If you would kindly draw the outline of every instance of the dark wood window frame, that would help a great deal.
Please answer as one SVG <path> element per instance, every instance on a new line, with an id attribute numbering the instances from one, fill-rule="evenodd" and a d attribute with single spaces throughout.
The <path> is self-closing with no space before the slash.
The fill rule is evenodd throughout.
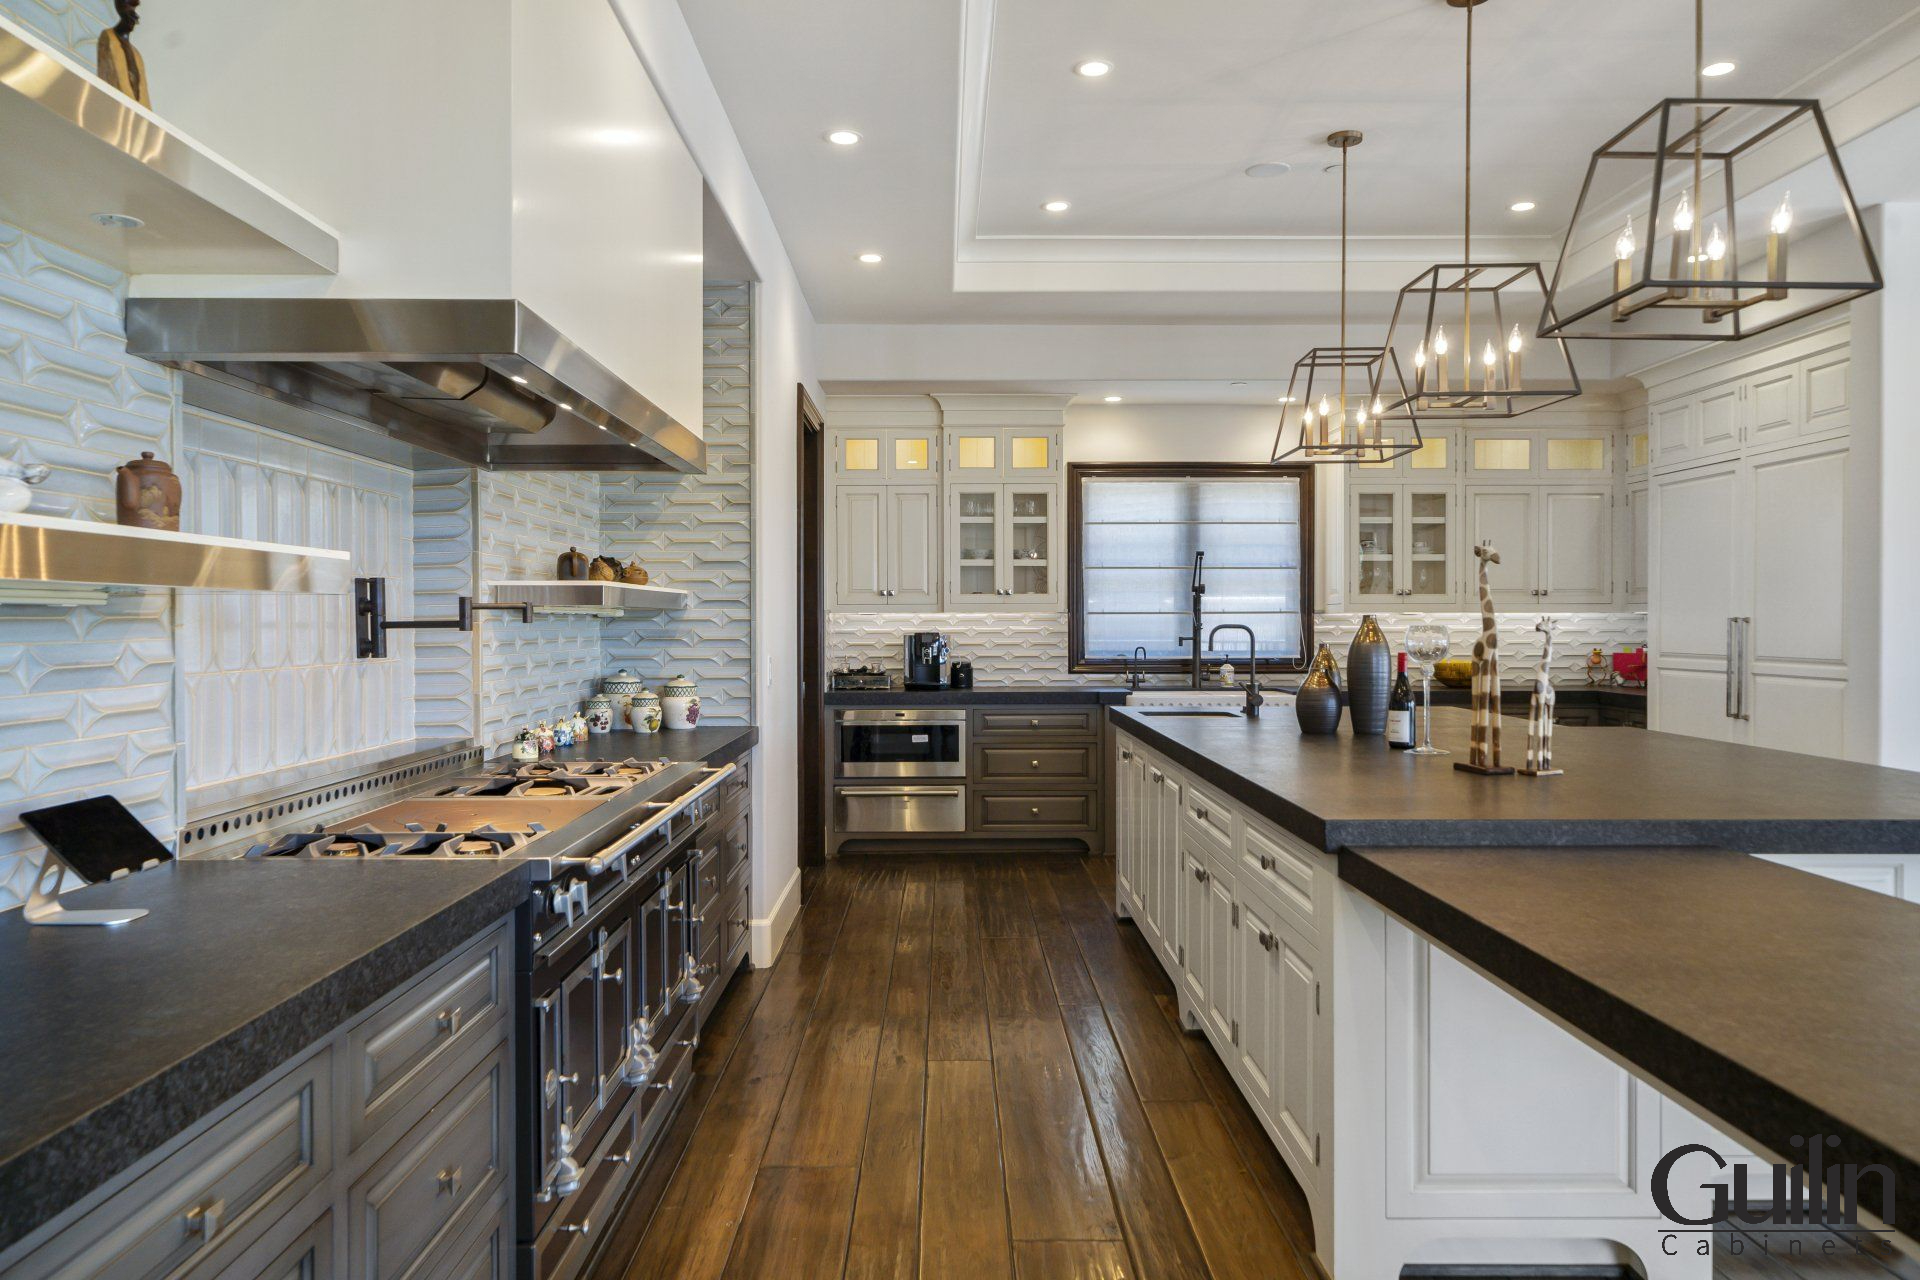
<path id="1" fill-rule="evenodd" d="M 1313 621 L 1316 510 L 1313 466 L 1227 463 L 1072 463 L 1067 466 L 1069 669 L 1074 672 L 1119 673 L 1127 669 L 1124 660 L 1114 657 L 1088 657 L 1085 651 L 1084 619 L 1082 489 L 1084 480 L 1107 478 L 1188 479 L 1201 478 L 1297 479 L 1301 487 L 1301 621 L 1302 657 L 1298 664 L 1272 664 L 1275 671 L 1303 671 L 1315 652 Z M 1190 659 L 1149 659 L 1142 668 L 1149 673 L 1190 673 Z"/>

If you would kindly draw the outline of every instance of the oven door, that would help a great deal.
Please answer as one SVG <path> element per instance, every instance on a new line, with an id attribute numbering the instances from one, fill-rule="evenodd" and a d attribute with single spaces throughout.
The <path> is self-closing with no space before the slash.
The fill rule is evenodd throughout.
<path id="1" fill-rule="evenodd" d="M 879 709 L 846 709 L 835 713 L 836 755 L 839 777 L 854 778 L 962 777 L 966 776 L 967 712 L 963 710 Z"/>

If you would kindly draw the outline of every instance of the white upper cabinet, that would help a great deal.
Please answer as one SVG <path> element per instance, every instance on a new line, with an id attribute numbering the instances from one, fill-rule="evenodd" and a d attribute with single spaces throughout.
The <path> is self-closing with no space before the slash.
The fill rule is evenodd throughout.
<path id="1" fill-rule="evenodd" d="M 1349 595 L 1354 605 L 1387 608 L 1447 605 L 1456 599 L 1460 590 L 1459 490 L 1457 485 L 1383 484 L 1355 483 L 1348 489 L 1348 533 Z"/>
<path id="2" fill-rule="evenodd" d="M 831 434 L 834 477 L 841 482 L 859 484 L 882 482 L 924 483 L 938 478 L 940 467 L 938 433 L 930 429 L 892 428 L 872 430 L 837 430 Z"/>
<path id="3" fill-rule="evenodd" d="M 974 482 L 999 479 L 1032 481 L 1054 479 L 1063 473 L 1060 428 L 974 428 L 946 430 L 946 467 L 956 482 Z"/>
<path id="4" fill-rule="evenodd" d="M 925 609 L 938 606 L 940 582 L 938 487 L 933 485 L 842 485 L 835 488 L 829 544 L 832 548 L 834 577 L 833 604 L 839 609 Z"/>
<path id="5" fill-rule="evenodd" d="M 1471 547 L 1490 541 L 1501 559 L 1488 567 L 1488 585 L 1494 605 L 1497 609 L 1524 608 L 1537 603 L 1540 586 L 1538 554 L 1540 501 L 1534 488 L 1471 486 L 1466 490 L 1467 534 Z M 1477 603 L 1478 559 L 1467 571 L 1467 596 Z"/>
<path id="6" fill-rule="evenodd" d="M 1612 603 L 1612 517 L 1613 495 L 1611 487 L 1556 486 L 1541 489 L 1539 566 L 1541 602 L 1549 609 L 1606 608 Z"/>
<path id="7" fill-rule="evenodd" d="M 1652 438 L 1652 467 L 1657 470 L 1691 466 L 1729 456 L 1791 446 L 1805 440 L 1827 438 L 1849 431 L 1851 423 L 1849 328 L 1845 324 L 1751 352 L 1740 352 L 1718 363 L 1653 384 L 1650 390 L 1649 422 Z"/>

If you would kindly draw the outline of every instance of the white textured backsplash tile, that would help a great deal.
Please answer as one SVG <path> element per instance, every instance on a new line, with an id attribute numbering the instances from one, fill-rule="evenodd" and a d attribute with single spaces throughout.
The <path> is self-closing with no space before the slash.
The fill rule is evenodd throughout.
<path id="1" fill-rule="evenodd" d="M 100 606 L 78 608 L 0 607 L 0 909 L 22 902 L 39 867 L 42 845 L 19 821 L 18 813 L 106 792 L 117 796 L 164 841 L 173 836 L 175 728 L 172 711 L 175 651 L 171 595 L 163 590 L 116 593 Z M 126 354 L 122 320 L 125 279 L 116 269 L 0 223 L 0 457 L 50 465 L 54 473 L 34 493 L 34 511 L 113 521 L 114 468 L 145 450 L 172 457 L 171 373 Z M 97 28 L 99 18 L 74 4 L 0 5 L 52 39 L 66 29 Z"/>
<path id="2" fill-rule="evenodd" d="M 117 23 L 115 8 L 111 0 L 0 0 L 0 11 L 49 42 L 70 52 L 73 57 L 91 71 L 95 64 L 95 43 L 101 30 Z"/>
<path id="3" fill-rule="evenodd" d="M 973 661 L 977 683 L 1113 684 L 1120 678 L 1114 673 L 1070 673 L 1066 668 L 1068 630 L 1066 613 L 846 613 L 829 614 L 827 643 L 829 666 L 876 664 L 898 675 L 901 667 L 901 637 L 904 632 L 933 629 L 949 635 L 952 658 Z M 1556 671 L 1561 682 L 1583 681 L 1586 653 L 1596 645 L 1610 651 L 1646 643 L 1646 616 L 1642 613 L 1557 615 Z M 1499 614 L 1503 683 L 1519 687 L 1530 683 L 1540 652 L 1540 635 L 1532 629 L 1539 614 Z M 1415 614 L 1376 614 L 1392 645 L 1403 648 L 1406 627 L 1415 621 L 1439 621 L 1448 624 L 1456 656 L 1469 657 L 1480 626 L 1477 613 Z M 1342 661 L 1364 614 L 1328 614 L 1315 617 L 1315 642 L 1329 644 Z M 1178 677 L 1154 676 L 1157 683 L 1178 683 Z"/>
<path id="4" fill-rule="evenodd" d="M 414 607 L 425 616 L 452 616 L 460 595 L 476 596 L 475 509 L 476 474 L 471 468 L 455 467 L 417 472 L 413 478 L 412 553 Z M 478 675 L 473 634 L 454 631 L 420 631 L 414 638 L 414 714 L 416 735 L 425 739 L 474 737 L 478 720 Z"/>
<path id="5" fill-rule="evenodd" d="M 358 660 L 352 655 L 352 597 L 189 592 L 181 597 L 180 660 L 186 687 L 186 781 L 190 806 L 194 789 L 411 740 L 415 736 L 413 710 L 414 643 L 400 638 L 386 660 Z M 396 617 L 412 617 L 412 473 L 359 459 L 221 416 L 188 409 L 183 415 L 186 503 L 182 525 L 209 534 L 320 546 L 352 553 L 355 574 L 387 578 L 389 609 Z"/>
<path id="6" fill-rule="evenodd" d="M 687 605 L 669 612 L 608 621 L 604 628 L 605 660 L 609 670 L 628 666 L 654 686 L 669 675 L 693 676 L 701 692 L 703 721 L 746 722 L 752 718 L 751 535 L 751 374 L 750 285 L 710 283 L 705 292 L 705 384 L 703 430 L 708 453 L 708 471 L 695 477 L 604 476 L 600 547 L 622 558 L 639 558 L 657 584 L 689 591 Z"/>

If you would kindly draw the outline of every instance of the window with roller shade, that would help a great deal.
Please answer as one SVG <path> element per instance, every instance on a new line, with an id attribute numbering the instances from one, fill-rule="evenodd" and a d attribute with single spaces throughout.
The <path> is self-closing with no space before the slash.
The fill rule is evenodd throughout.
<path id="1" fill-rule="evenodd" d="M 1071 563 L 1070 664 L 1075 671 L 1119 671 L 1136 646 L 1145 646 L 1150 670 L 1190 670 L 1189 647 L 1179 642 L 1190 632 L 1191 584 L 1194 554 L 1204 552 L 1203 640 L 1216 624 L 1237 623 L 1253 628 L 1263 668 L 1302 670 L 1311 648 L 1312 468 L 1242 465 L 1075 464 L 1069 467 Z M 1226 659 L 1245 667 L 1245 635 L 1221 635 L 1221 648 L 1203 654 L 1210 664 Z"/>

